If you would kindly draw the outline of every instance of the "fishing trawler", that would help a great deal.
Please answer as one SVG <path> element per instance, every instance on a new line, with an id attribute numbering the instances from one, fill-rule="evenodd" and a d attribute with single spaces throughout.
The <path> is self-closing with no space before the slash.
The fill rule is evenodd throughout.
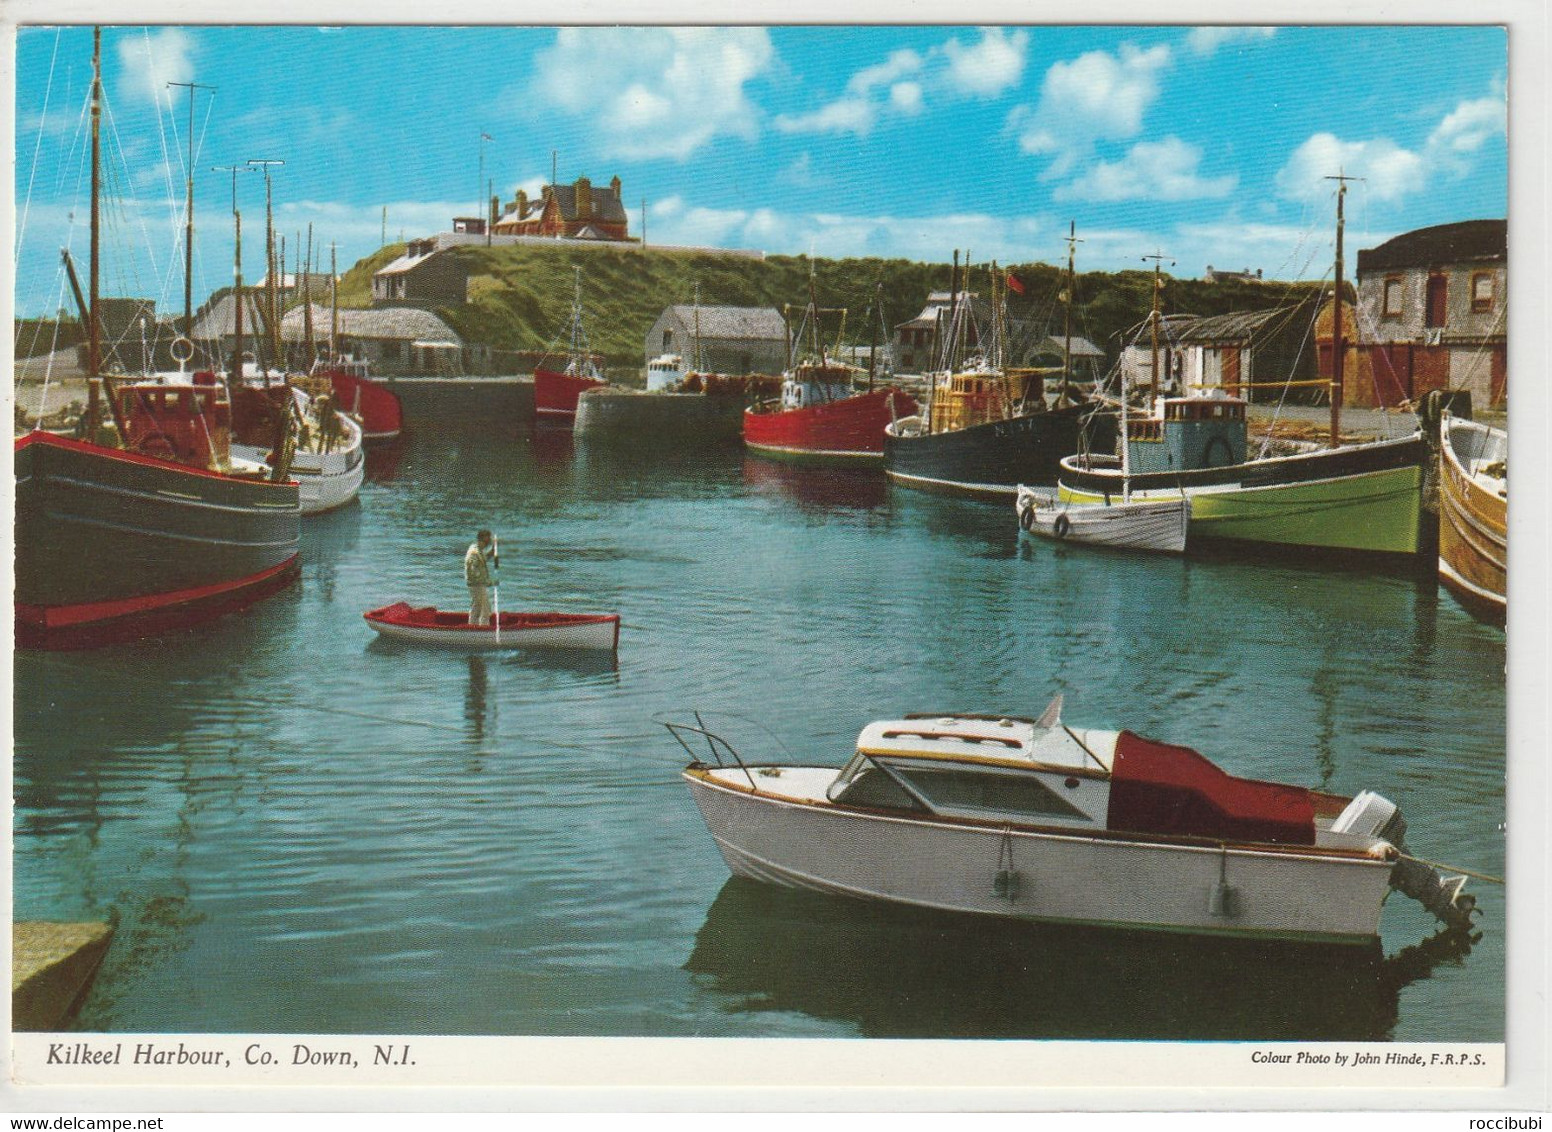
<path id="1" fill-rule="evenodd" d="M 1149 414 L 1128 421 L 1126 458 L 1082 452 L 1062 459 L 1058 495 L 1064 503 L 1107 503 L 1125 496 L 1141 501 L 1191 499 L 1191 539 L 1345 552 L 1378 557 L 1411 557 L 1419 550 L 1423 471 L 1429 448 L 1420 429 L 1403 436 L 1356 443 L 1340 442 L 1344 345 L 1342 337 L 1342 248 L 1344 179 L 1338 187 L 1332 390 L 1329 445 L 1282 441 L 1284 451 L 1248 458 L 1248 401 L 1220 387 L 1193 390 L 1189 395 L 1157 397 Z"/>
<path id="2" fill-rule="evenodd" d="M 970 341 L 980 344 L 969 295 L 961 289 L 956 252 L 949 326 L 943 337 L 943 368 L 930 387 L 926 412 L 896 419 L 884 431 L 884 466 L 891 481 L 909 488 L 990 499 L 1014 500 L 1020 484 L 1055 484 L 1062 458 L 1074 452 L 1110 450 L 1116 437 L 1115 413 L 1100 402 L 1077 396 L 1067 378 L 1070 350 L 1066 352 L 1063 381 L 1053 404 L 1047 401 L 1043 372 L 1004 366 L 1002 307 L 997 298 L 997 271 L 992 265 L 994 327 L 988 349 L 966 356 L 965 347 Z"/>
<path id="3" fill-rule="evenodd" d="M 533 371 L 535 411 L 537 418 L 569 425 L 575 418 L 580 394 L 589 389 L 602 387 L 606 384 L 587 346 L 582 314 L 581 269 L 576 268 L 574 298 L 570 321 L 567 359 L 564 369 L 558 369 L 538 364 Z"/>
<path id="4" fill-rule="evenodd" d="M 1349 798 L 1301 787 L 1232 776 L 1191 748 L 1146 739 L 1130 731 L 1070 727 L 1061 721 L 1059 695 L 1038 718 L 972 714 L 914 715 L 867 724 L 844 767 L 753 763 L 701 722 L 666 724 L 692 760 L 681 774 L 732 873 L 771 884 L 955 912 L 1043 922 L 1309 942 L 1368 943 L 1378 934 L 1381 909 L 1393 888 L 1415 899 L 1450 927 L 1469 927 L 1475 904 L 1463 875 L 1445 875 L 1406 852 L 1405 825 L 1395 804 L 1367 790 Z"/>
<path id="5" fill-rule="evenodd" d="M 1445 413 L 1440 424 L 1439 535 L 1438 574 L 1441 582 L 1469 612 L 1483 620 L 1503 624 L 1507 611 L 1507 432 Z"/>
<path id="6" fill-rule="evenodd" d="M 397 440 L 403 429 L 403 412 L 401 400 L 394 391 L 371 377 L 368 362 L 343 352 L 340 347 L 340 317 L 338 297 L 338 274 L 334 250 L 331 246 L 331 319 L 327 358 L 313 363 L 310 375 L 328 380 L 336 406 L 359 421 L 364 444 L 387 444 Z"/>
<path id="7" fill-rule="evenodd" d="M 778 398 L 757 403 L 743 414 L 744 444 L 749 451 L 765 457 L 810 463 L 878 463 L 883 459 L 885 426 L 918 410 L 914 399 L 894 387 L 875 389 L 877 336 L 870 350 L 865 389 L 856 389 L 857 370 L 828 358 L 820 326 L 820 311 L 810 277 L 810 300 L 796 334 L 792 336 L 795 354 L 808 328 L 814 356 L 800 362 L 791 357 Z M 882 319 L 881 286 L 879 312 Z"/>
<path id="8" fill-rule="evenodd" d="M 89 297 L 82 294 L 68 253 L 63 260 L 87 331 L 89 400 L 76 437 L 34 429 L 15 440 L 15 626 L 18 646 L 33 648 L 83 648 L 139 637 L 191 625 L 244 606 L 288 585 L 298 575 L 299 489 L 284 466 L 268 467 L 245 460 L 231 451 L 231 407 L 225 387 L 207 372 L 181 388 L 154 382 L 120 383 L 101 373 L 98 254 L 101 85 L 100 28 L 95 31 L 91 92 L 92 240 Z"/>

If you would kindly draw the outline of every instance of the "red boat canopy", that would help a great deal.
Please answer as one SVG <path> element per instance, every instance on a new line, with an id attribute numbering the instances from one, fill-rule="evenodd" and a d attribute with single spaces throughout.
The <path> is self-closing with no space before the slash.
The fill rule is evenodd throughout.
<path id="1" fill-rule="evenodd" d="M 1151 741 L 1122 730 L 1115 747 L 1107 821 L 1109 830 L 1205 837 L 1224 840 L 1306 845 L 1314 844 L 1314 807 L 1308 789 L 1230 776 L 1193 749 Z"/>

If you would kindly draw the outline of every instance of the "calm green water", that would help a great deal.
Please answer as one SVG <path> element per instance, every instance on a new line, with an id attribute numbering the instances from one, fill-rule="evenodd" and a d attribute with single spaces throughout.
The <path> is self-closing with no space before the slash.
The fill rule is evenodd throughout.
<path id="1" fill-rule="evenodd" d="M 1262 563 L 1127 558 L 1020 541 L 1010 508 L 940 499 L 887 487 L 880 474 L 805 472 L 745 459 L 736 449 L 701 456 L 583 448 L 567 435 L 469 422 L 421 432 L 376 466 L 358 507 L 305 523 L 303 584 L 247 613 L 171 638 L 85 653 L 16 657 L 15 906 L 18 918 L 119 919 L 119 934 L 77 1028 L 146 1031 L 778 1036 L 1501 1039 L 1504 1013 L 1504 891 L 1477 884 L 1483 937 L 1468 953 L 1432 938 L 1432 918 L 1401 897 L 1386 907 L 1382 949 L 1310 950 L 991 924 L 785 892 L 731 880 L 677 775 L 683 755 L 652 717 L 701 708 L 753 752 L 839 764 L 868 720 L 914 710 L 1037 711 L 1062 690 L 1068 720 L 1192 744 L 1238 772 L 1349 792 L 1372 787 L 1402 805 L 1414 853 L 1503 874 L 1505 705 L 1503 633 L 1475 624 L 1429 581 Z M 362 623 L 361 611 L 402 597 L 454 607 L 465 600 L 460 555 L 480 525 L 502 535 L 503 606 L 619 610 L 624 619 L 618 662 L 466 657 L 386 647 Z"/>

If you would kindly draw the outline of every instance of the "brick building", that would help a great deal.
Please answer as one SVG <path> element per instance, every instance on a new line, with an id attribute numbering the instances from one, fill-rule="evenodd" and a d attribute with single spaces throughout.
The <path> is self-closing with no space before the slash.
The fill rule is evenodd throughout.
<path id="1" fill-rule="evenodd" d="M 629 241 L 628 218 L 621 196 L 621 181 L 616 175 L 606 188 L 594 187 L 587 177 L 581 177 L 569 185 L 545 184 L 539 197 L 531 200 L 521 190 L 495 220 L 491 229 L 494 234 L 540 236 L 607 241 Z"/>

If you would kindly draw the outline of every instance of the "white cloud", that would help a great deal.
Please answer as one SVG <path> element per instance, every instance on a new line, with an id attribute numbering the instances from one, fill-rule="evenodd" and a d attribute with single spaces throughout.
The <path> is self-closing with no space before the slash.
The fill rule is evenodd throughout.
<path id="1" fill-rule="evenodd" d="M 1019 30 L 1011 34 L 1000 28 L 983 28 L 981 41 L 970 45 L 961 44 L 957 36 L 944 43 L 943 50 L 948 59 L 947 80 L 951 88 L 959 92 L 983 98 L 991 98 L 1018 84 L 1022 77 L 1027 55 L 1029 37 L 1027 31 Z"/>
<path id="2" fill-rule="evenodd" d="M 1256 26 L 1205 26 L 1194 28 L 1188 35 L 1186 41 L 1188 47 L 1195 55 L 1205 57 L 1213 55 L 1221 47 L 1227 44 L 1257 42 L 1272 38 L 1276 31 L 1274 27 Z"/>
<path id="3" fill-rule="evenodd" d="M 919 114 L 923 107 L 922 87 L 918 82 L 902 81 L 890 87 L 890 104 L 904 114 L 911 115 Z"/>
<path id="4" fill-rule="evenodd" d="M 1125 43 L 1116 54 L 1095 50 L 1070 61 L 1056 62 L 1046 73 L 1037 107 L 1019 107 L 1009 116 L 1009 125 L 1018 133 L 1020 148 L 1026 153 L 1053 158 L 1043 175 L 1046 180 L 1064 176 L 1102 140 L 1122 140 L 1135 136 L 1141 129 L 1143 115 L 1159 94 L 1159 75 L 1172 61 L 1172 50 L 1163 44 L 1144 51 Z"/>
<path id="5" fill-rule="evenodd" d="M 166 28 L 153 33 L 146 31 L 139 35 L 130 35 L 118 40 L 118 54 L 122 70 L 121 89 L 125 96 L 136 101 L 166 103 L 176 95 L 187 96 L 187 92 L 167 88 L 167 82 L 191 82 L 195 76 L 193 56 L 196 44 L 190 34 L 178 28 Z"/>
<path id="6" fill-rule="evenodd" d="M 677 196 L 650 208 L 650 242 L 660 245 L 711 246 L 760 249 L 773 254 L 815 254 L 826 257 L 885 256 L 940 262 L 955 247 L 973 249 L 979 263 L 994 258 L 1009 262 L 1035 258 L 1037 239 L 1045 238 L 1041 223 L 1032 217 L 1000 217 L 977 213 L 919 217 L 817 213 L 779 213 L 772 210 L 716 209 L 689 205 Z"/>
<path id="7" fill-rule="evenodd" d="M 887 112 L 913 117 L 925 110 L 930 93 L 957 97 L 994 98 L 1021 81 L 1026 59 L 1029 36 L 1023 29 L 1010 33 L 998 28 L 984 28 L 975 44 L 963 44 L 957 36 L 921 54 L 909 49 L 896 50 L 883 62 L 866 67 L 853 74 L 841 96 L 809 113 L 777 116 L 775 126 L 785 133 L 816 132 L 867 136 Z"/>
<path id="8" fill-rule="evenodd" d="M 1344 141 L 1327 132 L 1314 135 L 1297 148 L 1275 178 L 1280 196 L 1292 199 L 1317 199 L 1332 191 L 1326 178 L 1338 172 L 1364 179 L 1365 193 L 1376 202 L 1392 202 L 1423 189 L 1431 176 L 1442 173 L 1456 175 L 1468 173 L 1474 158 L 1491 138 L 1506 135 L 1506 105 L 1500 92 L 1486 98 L 1462 101 L 1440 121 L 1417 151 L 1406 149 L 1387 137 L 1358 141 Z"/>
<path id="9" fill-rule="evenodd" d="M 602 156 L 631 160 L 667 157 L 683 160 L 720 135 L 752 138 L 758 133 L 759 113 L 746 94 L 744 85 L 766 72 L 775 54 L 764 28 L 623 28 L 593 27 L 559 29 L 554 46 L 538 54 L 532 92 L 562 113 L 590 121 Z"/>
<path id="10" fill-rule="evenodd" d="M 1053 192 L 1053 199 L 1114 201 L 1133 200 L 1157 200 L 1174 201 L 1224 197 L 1233 191 L 1238 179 L 1232 174 L 1205 179 L 1197 173 L 1202 150 L 1171 135 L 1158 142 L 1139 142 L 1119 161 L 1098 163 L 1079 178 Z"/>
<path id="11" fill-rule="evenodd" d="M 904 80 L 922 69 L 923 58 L 912 50 L 902 49 L 891 54 L 884 62 L 864 68 L 852 75 L 841 97 L 808 114 L 777 116 L 775 126 L 785 133 L 848 133 L 863 137 L 871 132 L 885 103 L 912 115 L 921 109 L 921 93 L 919 85 Z"/>
<path id="12" fill-rule="evenodd" d="M 1425 169 L 1423 159 L 1416 153 L 1401 147 L 1387 137 L 1361 141 L 1345 141 L 1325 132 L 1312 136 L 1297 148 L 1275 178 L 1280 195 L 1290 199 L 1315 200 L 1328 195 L 1333 187 L 1328 178 L 1340 173 L 1363 179 L 1367 196 L 1377 202 L 1393 202 L 1423 187 Z"/>
<path id="13" fill-rule="evenodd" d="M 1478 152 L 1491 137 L 1506 135 L 1507 107 L 1503 97 L 1490 97 L 1462 102 L 1439 123 L 1425 143 L 1425 154 L 1441 165 L 1453 171 L 1462 171 L 1469 166 L 1469 155 Z"/>

